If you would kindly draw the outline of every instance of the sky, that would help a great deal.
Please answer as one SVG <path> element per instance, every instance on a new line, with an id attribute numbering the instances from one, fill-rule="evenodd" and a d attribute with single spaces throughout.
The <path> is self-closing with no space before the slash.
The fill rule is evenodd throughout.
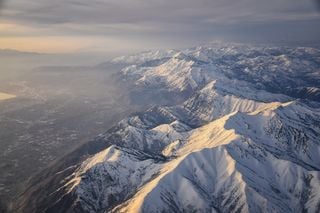
<path id="1" fill-rule="evenodd" d="M 56 0 L 0 0 L 0 49 L 13 49 L 23 51 L 54 53 L 85 52 L 117 52 L 121 53 L 160 48 L 175 48 L 188 47 L 214 41 L 225 41 L 230 42 L 299 45 L 312 45 L 320 43 L 320 1 L 315 0 L 194 0 Z"/>

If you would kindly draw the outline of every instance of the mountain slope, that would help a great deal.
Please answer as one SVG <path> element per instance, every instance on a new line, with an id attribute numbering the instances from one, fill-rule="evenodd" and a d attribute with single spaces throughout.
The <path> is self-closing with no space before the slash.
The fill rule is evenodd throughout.
<path id="1" fill-rule="evenodd" d="M 96 152 L 68 166 L 73 169 L 67 173 L 56 171 L 61 175 L 51 176 L 47 184 L 55 183 L 48 192 L 41 192 L 37 187 L 40 183 L 33 183 L 17 203 L 17 211 L 24 212 L 316 212 L 320 211 L 320 106 L 316 93 L 319 87 L 320 50 L 309 48 L 285 48 L 253 47 L 241 46 L 199 47 L 182 51 L 154 52 L 114 59 L 111 63 L 128 64 L 120 72 L 121 79 L 136 88 L 147 90 L 158 90 L 155 99 L 166 97 L 173 98 L 179 95 L 184 101 L 168 106 L 155 106 L 124 119 L 117 125 L 93 141 L 101 147 Z M 35 201 L 31 209 L 26 201 L 32 197 Z M 307 90 L 307 93 L 292 93 L 292 89 Z"/>

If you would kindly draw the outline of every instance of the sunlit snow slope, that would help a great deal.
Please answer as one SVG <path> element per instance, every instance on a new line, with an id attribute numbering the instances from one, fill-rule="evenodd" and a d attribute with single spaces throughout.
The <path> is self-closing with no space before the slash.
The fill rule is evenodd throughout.
<path id="1" fill-rule="evenodd" d="M 169 94 L 179 95 L 186 98 L 180 103 L 169 106 L 156 106 L 121 121 L 118 125 L 96 138 L 95 141 L 105 145 L 105 149 L 89 156 L 82 162 L 74 166 L 72 174 L 67 177 L 52 178 L 56 184 L 55 190 L 49 193 L 45 199 L 38 199 L 31 210 L 36 212 L 156 212 L 320 212 L 320 100 L 319 96 L 320 78 L 320 50 L 312 48 L 283 48 L 215 45 L 195 48 L 182 51 L 173 50 L 148 52 L 131 56 L 116 58 L 111 63 L 127 64 L 121 71 L 121 78 L 136 87 L 148 89 L 158 89 L 165 92 L 164 96 L 154 98 L 165 98 Z M 29 209 L 24 202 L 18 209 Z M 29 195 L 37 194 L 31 187 Z"/>

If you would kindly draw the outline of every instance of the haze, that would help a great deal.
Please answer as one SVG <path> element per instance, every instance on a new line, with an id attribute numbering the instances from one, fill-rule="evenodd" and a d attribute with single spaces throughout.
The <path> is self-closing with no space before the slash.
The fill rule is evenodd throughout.
<path id="1" fill-rule="evenodd" d="M 36 0 L 32 1 L 18 0 L 16 1 L 4 1 L 0 13 L 1 17 L 0 26 L 0 48 L 24 51 L 49 52 L 84 52 L 123 53 L 158 48 L 176 48 L 196 45 L 212 41 L 224 41 L 258 43 L 271 43 L 291 45 L 313 45 L 319 43 L 320 33 L 319 23 L 320 19 L 318 0 L 272 0 L 268 1 L 248 0 L 231 1 L 227 0 L 201 0 L 197 1 L 185 0 L 125 0 L 121 1 L 113 0 L 94 0 L 89 2 L 78 0 Z"/>

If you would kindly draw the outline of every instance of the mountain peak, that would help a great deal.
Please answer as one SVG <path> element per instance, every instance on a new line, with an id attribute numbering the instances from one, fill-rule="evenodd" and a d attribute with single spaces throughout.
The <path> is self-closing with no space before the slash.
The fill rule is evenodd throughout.
<path id="1" fill-rule="evenodd" d="M 52 177 L 43 184 L 56 184 L 54 190 L 44 195 L 38 195 L 36 188 L 30 199 L 36 197 L 38 207 L 33 212 L 53 211 L 57 209 L 85 212 L 250 212 L 318 212 L 320 203 L 320 121 L 319 100 L 316 95 L 319 88 L 319 52 L 299 48 L 265 47 L 245 46 L 241 45 L 225 46 L 217 47 L 201 47 L 178 51 L 155 51 L 119 58 L 112 63 L 125 63 L 125 67 L 119 72 L 120 78 L 126 79 L 133 91 L 143 91 L 139 95 L 151 94 L 153 99 L 170 100 L 170 104 L 164 105 L 159 104 L 125 119 L 93 142 L 107 147 L 73 165 L 74 170 L 69 177 Z M 47 203 L 51 205 L 46 209 L 40 209 Z M 34 184 L 42 188 L 41 182 Z"/>

